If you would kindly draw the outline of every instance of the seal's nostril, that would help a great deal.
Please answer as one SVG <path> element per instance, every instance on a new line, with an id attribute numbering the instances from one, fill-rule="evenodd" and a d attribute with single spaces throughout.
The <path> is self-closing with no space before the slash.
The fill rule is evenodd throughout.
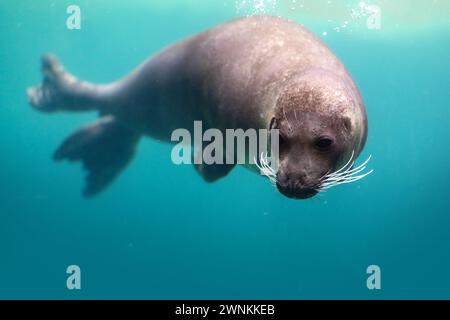
<path id="1" fill-rule="evenodd" d="M 304 172 L 300 172 L 296 174 L 297 181 L 298 180 L 303 181 L 307 178 L 307 174 Z"/>
<path id="2" fill-rule="evenodd" d="M 302 188 L 302 184 L 303 185 L 301 181 L 296 181 L 294 184 L 294 188 L 297 189 L 298 189 Z"/>

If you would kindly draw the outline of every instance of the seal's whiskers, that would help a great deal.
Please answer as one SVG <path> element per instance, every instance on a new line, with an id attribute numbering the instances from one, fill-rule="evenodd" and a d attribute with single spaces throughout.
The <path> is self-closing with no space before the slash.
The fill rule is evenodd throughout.
<path id="1" fill-rule="evenodd" d="M 367 165 L 373 156 L 369 156 L 368 159 L 358 166 L 354 167 L 355 163 L 354 158 L 355 154 L 353 150 L 351 157 L 345 165 L 339 169 L 333 172 L 327 172 L 320 180 L 320 184 L 316 186 L 315 190 L 322 193 L 331 188 L 341 185 L 356 182 L 368 176 L 374 172 L 373 170 L 363 173 L 367 168 Z M 255 157 L 254 162 L 262 174 L 268 178 L 275 187 L 277 183 L 277 172 L 270 166 L 267 153 L 262 152 L 260 155 L 259 160 Z"/>
<path id="2" fill-rule="evenodd" d="M 276 173 L 274 169 L 269 165 L 267 155 L 263 151 L 260 156 L 259 160 L 258 162 L 255 156 L 254 160 L 255 164 L 263 175 L 265 175 L 271 181 L 274 186 L 277 182 L 276 177 Z"/>
<path id="3" fill-rule="evenodd" d="M 352 183 L 360 180 L 368 176 L 374 172 L 374 170 L 371 170 L 365 173 L 360 174 L 365 171 L 370 160 L 372 159 L 370 155 L 367 160 L 356 168 L 353 167 L 355 163 L 354 158 L 354 150 L 349 160 L 343 167 L 336 171 L 330 174 L 325 175 L 322 179 L 321 185 L 319 189 L 322 191 L 335 187 L 339 185 Z"/>
<path id="4" fill-rule="evenodd" d="M 293 130 L 293 128 L 290 123 L 287 116 L 286 117 L 286 113 L 284 109 L 283 110 L 283 114 L 285 119 L 288 124 L 290 132 L 294 131 Z"/>

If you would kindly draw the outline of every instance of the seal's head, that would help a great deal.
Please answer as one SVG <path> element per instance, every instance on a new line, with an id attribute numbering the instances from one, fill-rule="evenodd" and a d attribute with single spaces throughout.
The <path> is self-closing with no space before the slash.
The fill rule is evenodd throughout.
<path id="1" fill-rule="evenodd" d="M 367 121 L 362 100 L 352 81 L 345 77 L 337 76 L 321 70 L 314 70 L 293 81 L 287 85 L 278 97 L 275 115 L 272 119 L 270 127 L 279 130 L 279 163 L 276 179 L 277 188 L 285 196 L 296 199 L 305 199 L 315 196 L 324 186 L 327 175 L 332 174 L 351 158 L 360 153 L 364 145 L 367 134 Z"/>

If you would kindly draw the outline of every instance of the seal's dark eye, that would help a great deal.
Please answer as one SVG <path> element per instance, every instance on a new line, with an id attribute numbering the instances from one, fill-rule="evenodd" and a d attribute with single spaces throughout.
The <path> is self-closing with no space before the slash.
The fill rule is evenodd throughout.
<path id="1" fill-rule="evenodd" d="M 322 137 L 318 139 L 317 139 L 315 143 L 316 147 L 320 150 L 322 151 L 326 151 L 330 149 L 333 144 L 333 140 L 330 138 L 326 137 Z"/>
<path id="2" fill-rule="evenodd" d="M 275 129 L 276 127 L 276 119 L 274 116 L 271 120 L 270 125 L 270 130 Z"/>

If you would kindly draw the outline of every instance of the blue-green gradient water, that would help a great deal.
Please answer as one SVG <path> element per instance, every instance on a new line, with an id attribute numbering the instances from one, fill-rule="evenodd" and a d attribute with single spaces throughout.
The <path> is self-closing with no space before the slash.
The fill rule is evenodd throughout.
<path id="1" fill-rule="evenodd" d="M 213 185 L 205 184 L 191 166 L 173 166 L 170 157 L 171 147 L 146 138 L 141 142 L 137 156 L 129 167 L 106 192 L 91 200 L 82 199 L 83 172 L 79 165 L 55 163 L 50 159 L 55 149 L 68 134 L 97 117 L 96 113 L 51 115 L 36 113 L 27 103 L 25 89 L 41 81 L 39 60 L 42 53 L 52 52 L 79 78 L 97 82 L 108 82 L 121 77 L 164 46 L 238 16 L 248 14 L 251 9 L 238 10 L 235 1 L 161 1 L 151 0 L 119 1 L 93 0 L 61 1 L 1 0 L 0 8 L 0 298 L 41 298 L 210 299 L 415 298 L 450 298 L 450 52 L 449 1 L 378 1 L 382 9 L 382 29 L 369 31 L 363 23 L 347 18 L 348 9 L 359 5 L 357 1 L 334 1 L 333 6 L 309 1 L 298 1 L 296 6 L 281 1 L 267 10 L 304 24 L 322 38 L 350 70 L 364 97 L 369 118 L 370 132 L 362 159 L 372 154 L 373 175 L 357 183 L 339 187 L 309 201 L 293 201 L 281 196 L 263 179 L 239 167 L 225 179 Z M 74 263 L 82 269 L 82 291 L 69 291 L 66 287 L 66 268 Z M 382 291 L 368 291 L 366 268 L 374 263 L 382 269 Z M 82 15 L 82 30 L 68 30 L 66 9 L 69 4 L 79 4 Z M 332 29 L 348 19 L 350 27 L 339 32 Z"/>

